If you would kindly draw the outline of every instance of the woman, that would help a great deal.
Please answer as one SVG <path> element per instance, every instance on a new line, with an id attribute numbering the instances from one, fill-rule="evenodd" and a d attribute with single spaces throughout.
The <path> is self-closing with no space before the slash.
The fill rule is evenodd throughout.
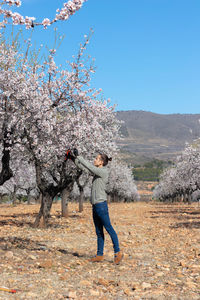
<path id="1" fill-rule="evenodd" d="M 123 257 L 122 251 L 120 251 L 118 237 L 115 231 L 112 226 L 110 221 L 107 202 L 106 185 L 108 181 L 108 171 L 106 167 L 107 163 L 113 159 L 108 157 L 108 156 L 104 154 L 99 154 L 94 161 L 94 165 L 85 160 L 84 158 L 78 155 L 77 149 L 74 149 L 73 154 L 70 153 L 69 157 L 73 160 L 77 167 L 85 171 L 89 171 L 93 176 L 92 186 L 91 191 L 91 199 L 93 215 L 93 219 L 96 231 L 97 237 L 97 255 L 89 260 L 92 262 L 98 262 L 103 261 L 104 257 L 103 255 L 104 247 L 104 235 L 103 228 L 105 228 L 111 238 L 113 244 L 114 252 L 114 263 L 119 264 Z"/>

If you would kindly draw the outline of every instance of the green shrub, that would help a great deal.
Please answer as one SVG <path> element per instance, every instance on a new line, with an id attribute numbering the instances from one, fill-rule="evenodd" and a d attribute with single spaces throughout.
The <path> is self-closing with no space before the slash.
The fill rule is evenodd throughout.
<path id="1" fill-rule="evenodd" d="M 168 167 L 174 163 L 170 161 L 163 161 L 155 159 L 153 159 L 153 160 L 144 164 L 144 166 L 137 167 L 139 166 L 135 165 L 137 166 L 134 166 L 132 173 L 133 172 L 134 179 L 137 181 L 159 181 L 159 177 L 161 173 L 162 173 L 164 168 Z"/>

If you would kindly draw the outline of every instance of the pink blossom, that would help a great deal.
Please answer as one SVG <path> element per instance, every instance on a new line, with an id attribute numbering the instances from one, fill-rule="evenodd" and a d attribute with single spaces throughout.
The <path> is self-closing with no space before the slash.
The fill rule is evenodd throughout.
<path id="1" fill-rule="evenodd" d="M 4 17 L 4 18 L 8 18 L 12 17 L 13 23 L 16 25 L 21 24 L 25 24 L 26 28 L 28 29 L 35 26 L 36 25 L 43 25 L 44 28 L 46 28 L 58 20 L 66 20 L 77 11 L 82 7 L 83 3 L 87 1 L 88 0 L 71 0 L 67 2 L 64 3 L 62 8 L 61 9 L 57 9 L 56 12 L 57 12 L 54 19 L 50 20 L 48 18 L 44 18 L 44 19 L 41 23 L 37 22 L 38 23 L 34 22 L 36 18 L 30 17 L 25 17 L 16 12 L 13 12 L 7 9 L 3 9 L 2 10 L 1 5 L 16 6 L 18 7 L 22 5 L 20 0 L 1 0 L 3 1 L 0 5 L 0 12 Z M 5 19 L 3 23 L 4 27 L 7 22 Z"/>
<path id="2" fill-rule="evenodd" d="M 30 29 L 33 25 L 33 23 L 35 19 L 34 17 L 30 17 L 26 16 L 25 19 L 25 21 L 26 29 Z"/>
<path id="3" fill-rule="evenodd" d="M 42 23 L 45 29 L 48 25 L 49 27 L 51 23 L 49 19 L 47 18 L 45 18 L 42 22 Z"/>
<path id="4" fill-rule="evenodd" d="M 17 13 L 13 13 L 12 16 L 13 24 L 16 25 L 21 24 L 25 24 L 25 22 L 24 17 Z"/>

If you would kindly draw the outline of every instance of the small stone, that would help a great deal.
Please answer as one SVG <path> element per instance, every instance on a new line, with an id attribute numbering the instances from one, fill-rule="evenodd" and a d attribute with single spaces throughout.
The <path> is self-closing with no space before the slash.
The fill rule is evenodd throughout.
<path id="1" fill-rule="evenodd" d="M 163 267 L 168 269 L 169 267 L 170 269 L 170 265 L 169 264 L 165 264 L 164 266 L 163 264 Z"/>
<path id="2" fill-rule="evenodd" d="M 32 292 L 28 292 L 27 295 L 29 298 L 30 299 L 37 299 L 38 294 L 37 296 L 37 294 Z"/>
<path id="3" fill-rule="evenodd" d="M 124 292 L 128 297 L 130 294 L 130 289 L 129 288 L 125 288 L 124 291 Z"/>
<path id="4" fill-rule="evenodd" d="M 91 282 L 86 280 L 82 280 L 81 282 L 80 280 L 80 285 L 85 286 L 90 286 L 91 284 Z"/>
<path id="5" fill-rule="evenodd" d="M 134 291 L 139 289 L 140 288 L 140 284 L 136 282 L 132 282 L 132 290 Z"/>
<path id="6" fill-rule="evenodd" d="M 191 289 L 196 287 L 196 285 L 193 281 L 189 280 L 188 280 L 184 283 L 188 286 L 187 287 L 191 288 Z"/>
<path id="7" fill-rule="evenodd" d="M 190 260 L 195 258 L 195 255 L 189 255 L 186 257 Z"/>
<path id="8" fill-rule="evenodd" d="M 156 296 L 154 297 L 161 295 L 163 295 L 163 290 L 161 289 L 159 290 L 157 290 L 153 291 L 152 296 L 152 297 Z"/>
<path id="9" fill-rule="evenodd" d="M 22 258 L 20 257 L 15 257 L 15 261 L 20 262 L 18 261 L 22 261 Z"/>
<path id="10" fill-rule="evenodd" d="M 65 281 L 69 280 L 69 274 L 65 274 L 59 277 L 61 279 L 59 280 Z"/>
<path id="11" fill-rule="evenodd" d="M 113 255 L 113 251 L 109 251 L 107 254 L 107 255 L 109 258 L 113 258 L 114 254 Z"/>
<path id="12" fill-rule="evenodd" d="M 36 260 L 37 258 L 37 257 L 33 255 L 30 255 L 27 257 L 33 260 Z"/>
<path id="13" fill-rule="evenodd" d="M 99 284 L 107 287 L 108 285 L 109 287 L 109 281 L 106 280 L 102 278 L 99 278 L 97 282 Z"/>
<path id="14" fill-rule="evenodd" d="M 176 283 L 169 281 L 166 283 L 171 286 L 176 286 Z"/>
<path id="15" fill-rule="evenodd" d="M 95 290 L 90 289 L 92 290 L 90 290 L 90 295 L 93 296 L 99 296 L 99 291 Z"/>
<path id="16" fill-rule="evenodd" d="M 142 284 L 142 288 L 145 289 L 150 289 L 151 288 L 151 284 L 149 283 L 143 282 Z"/>
<path id="17" fill-rule="evenodd" d="M 200 269 L 200 265 L 193 265 L 195 264 L 192 265 L 189 267 L 195 270 L 199 270 Z"/>
<path id="18" fill-rule="evenodd" d="M 185 267 L 186 267 L 186 265 L 185 261 L 181 260 L 183 261 L 180 261 L 180 266 Z"/>
<path id="19" fill-rule="evenodd" d="M 127 267 L 125 266 L 120 266 L 117 268 L 121 271 L 125 270 Z"/>
<path id="20" fill-rule="evenodd" d="M 163 272 L 159 272 L 155 275 L 158 277 L 161 277 L 165 274 Z"/>
<path id="21" fill-rule="evenodd" d="M 76 299 L 77 298 L 76 291 L 69 291 L 68 296 L 69 298 Z"/>
<path id="22" fill-rule="evenodd" d="M 44 268 L 51 268 L 53 264 L 52 260 L 48 260 L 41 262 L 39 265 L 39 267 Z"/>
<path id="23" fill-rule="evenodd" d="M 9 259 L 12 258 L 13 258 L 14 255 L 12 251 L 8 251 L 7 253 L 6 251 L 5 257 Z"/>
<path id="24" fill-rule="evenodd" d="M 40 270 L 36 269 L 34 269 L 30 272 L 33 274 L 35 274 L 40 273 Z"/>
<path id="25" fill-rule="evenodd" d="M 128 244 L 125 242 L 121 242 L 121 245 L 126 248 L 127 246 L 128 248 Z"/>
<path id="26" fill-rule="evenodd" d="M 64 274 L 66 272 L 65 269 L 59 268 L 57 271 L 58 274 Z M 51 268 L 53 265 L 54 264 L 50 264 L 47 268 Z"/>
<path id="27" fill-rule="evenodd" d="M 48 294 L 54 294 L 55 292 L 56 291 L 51 288 L 47 288 L 46 291 Z"/>

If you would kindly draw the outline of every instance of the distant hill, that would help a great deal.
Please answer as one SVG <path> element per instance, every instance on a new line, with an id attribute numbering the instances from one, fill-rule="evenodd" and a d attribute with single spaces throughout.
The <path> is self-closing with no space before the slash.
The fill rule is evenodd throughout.
<path id="1" fill-rule="evenodd" d="M 121 128 L 121 132 L 123 136 L 123 140 L 118 142 L 119 145 L 123 152 L 124 159 L 131 163 L 144 163 L 154 158 L 165 160 L 174 160 L 180 151 L 184 149 L 186 142 L 190 143 L 194 140 L 200 137 L 200 114 L 160 114 L 144 111 L 137 111 L 134 110 L 130 111 L 122 111 L 116 112 L 117 119 L 124 121 L 124 123 Z"/>

